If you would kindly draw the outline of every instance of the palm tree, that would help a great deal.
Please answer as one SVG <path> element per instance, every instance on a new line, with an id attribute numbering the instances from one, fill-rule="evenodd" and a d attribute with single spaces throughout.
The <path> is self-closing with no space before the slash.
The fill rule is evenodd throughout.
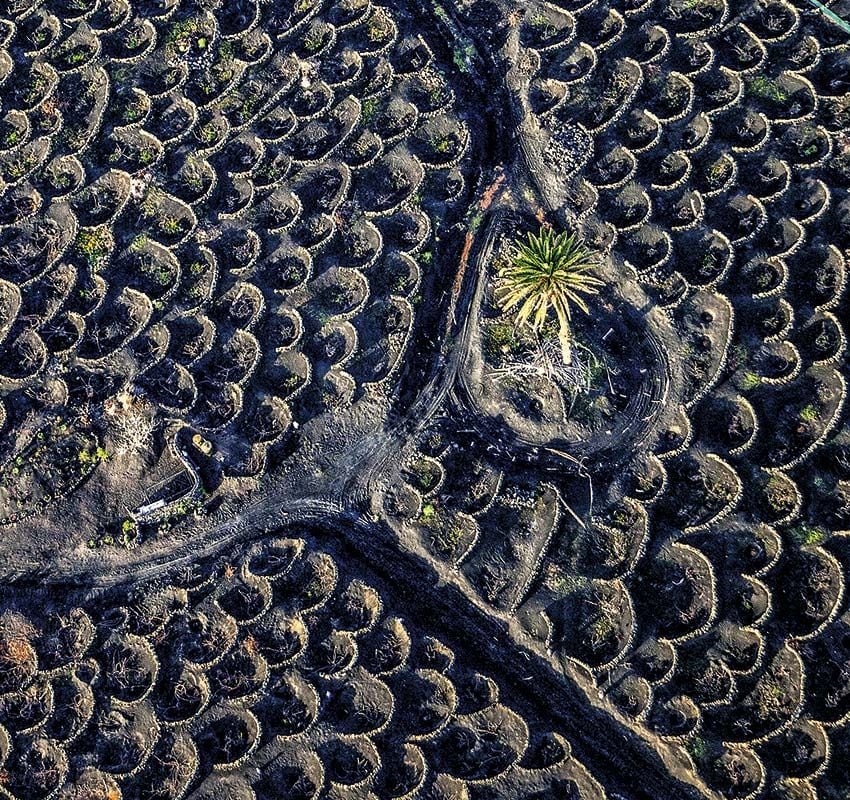
<path id="1" fill-rule="evenodd" d="M 571 362 L 570 336 L 571 304 L 575 305 L 587 314 L 588 308 L 581 295 L 595 295 L 604 282 L 590 273 L 597 264 L 596 255 L 573 234 L 557 233 L 550 227 L 544 227 L 536 234 L 529 232 L 527 241 L 516 246 L 510 262 L 499 269 L 496 298 L 503 311 L 507 312 L 519 306 L 515 320 L 517 326 L 528 324 L 538 333 L 545 323 L 550 307 L 554 310 L 559 326 L 559 336 L 564 364 Z"/>

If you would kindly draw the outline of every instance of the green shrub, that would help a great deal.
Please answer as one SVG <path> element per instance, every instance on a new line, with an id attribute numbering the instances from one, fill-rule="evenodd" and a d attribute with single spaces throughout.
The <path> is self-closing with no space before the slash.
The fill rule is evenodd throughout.
<path id="1" fill-rule="evenodd" d="M 747 88 L 750 95 L 759 99 L 769 101 L 776 103 L 783 103 L 787 101 L 789 97 L 788 92 L 775 80 L 762 76 L 757 76 L 750 79 L 747 83 Z"/>
<path id="2" fill-rule="evenodd" d="M 76 249 L 85 260 L 92 269 L 102 263 L 109 254 L 112 243 L 111 236 L 108 230 L 102 226 L 97 228 L 80 230 L 76 242 Z"/>
<path id="3" fill-rule="evenodd" d="M 789 530 L 789 533 L 793 541 L 799 546 L 816 546 L 821 544 L 827 539 L 827 531 L 823 528 L 816 526 L 812 526 L 802 523 Z"/>

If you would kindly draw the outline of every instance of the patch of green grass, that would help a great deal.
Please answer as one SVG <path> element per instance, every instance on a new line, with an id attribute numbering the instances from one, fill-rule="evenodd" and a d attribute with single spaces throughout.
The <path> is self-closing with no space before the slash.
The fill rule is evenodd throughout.
<path id="1" fill-rule="evenodd" d="M 169 217 L 162 221 L 161 228 L 164 233 L 171 236 L 178 235 L 181 231 L 181 225 L 180 220 L 175 217 Z"/>
<path id="2" fill-rule="evenodd" d="M 463 539 L 464 533 L 463 529 L 459 526 L 453 525 L 447 525 L 436 532 L 432 537 L 432 543 L 437 553 L 446 557 L 455 557 Z"/>
<path id="3" fill-rule="evenodd" d="M 215 124 L 210 122 L 201 127 L 198 131 L 198 137 L 203 144 L 211 144 L 217 140 L 219 132 Z"/>
<path id="4" fill-rule="evenodd" d="M 304 46 L 306 51 L 311 54 L 316 52 L 321 48 L 324 41 L 324 37 L 322 31 L 319 29 L 313 29 L 304 37 Z"/>
<path id="5" fill-rule="evenodd" d="M 141 149 L 138 156 L 140 165 L 147 166 L 153 163 L 157 155 L 157 151 L 155 147 L 151 146 L 146 146 Z"/>
<path id="6" fill-rule="evenodd" d="M 111 247 L 111 237 L 107 229 L 103 227 L 98 227 L 93 229 L 82 229 L 77 236 L 76 249 L 85 260 L 89 267 L 95 268 L 103 262 L 109 254 Z"/>
<path id="7" fill-rule="evenodd" d="M 756 76 L 747 81 L 747 90 L 750 95 L 759 99 L 769 101 L 776 103 L 785 103 L 789 98 L 789 94 L 776 80 L 763 76 Z"/>
<path id="8" fill-rule="evenodd" d="M 362 101 L 361 112 L 362 120 L 366 123 L 372 122 L 378 110 L 378 99 L 374 97 L 369 97 Z"/>
<path id="9" fill-rule="evenodd" d="M 450 136 L 446 135 L 447 136 L 434 137 L 430 143 L 436 152 L 444 155 L 450 153 L 452 149 L 452 140 Z"/>
<path id="10" fill-rule="evenodd" d="M 154 189 L 150 189 L 141 202 L 140 209 L 142 216 L 149 220 L 151 218 L 158 212 L 161 202 L 160 194 Z"/>
<path id="11" fill-rule="evenodd" d="M 815 422 L 818 418 L 818 411 L 815 405 L 810 403 L 805 406 L 800 410 L 799 415 L 800 420 L 807 422 Z"/>
<path id="12" fill-rule="evenodd" d="M 751 371 L 747 371 L 741 376 L 740 385 L 741 389 L 745 391 L 750 391 L 761 385 L 763 379 L 759 375 Z"/>
<path id="13" fill-rule="evenodd" d="M 426 493 L 434 489 L 439 481 L 440 476 L 433 463 L 425 459 L 420 459 L 409 468 L 409 479 L 411 483 L 419 492 Z"/>
<path id="14" fill-rule="evenodd" d="M 370 42 L 375 43 L 379 43 L 389 35 L 392 30 L 392 26 L 388 19 L 382 14 L 373 13 L 368 22 L 366 34 Z"/>
<path id="15" fill-rule="evenodd" d="M 435 107 L 441 105 L 445 102 L 447 93 L 444 86 L 436 86 L 429 90 L 428 95 L 430 103 Z"/>
<path id="16" fill-rule="evenodd" d="M 109 455 L 107 450 L 101 446 L 96 446 L 93 450 L 87 449 L 81 449 L 78 454 L 78 459 L 81 465 L 96 465 L 106 460 Z"/>
<path id="17" fill-rule="evenodd" d="M 794 542 L 799 546 L 816 546 L 821 544 L 827 539 L 827 531 L 821 527 L 808 525 L 804 523 L 794 527 L 789 530 L 789 534 Z"/>
<path id="18" fill-rule="evenodd" d="M 719 261 L 719 254 L 713 250 L 707 250 L 703 255 L 699 270 L 701 276 L 710 276 L 714 271 L 718 265 Z"/>
<path id="19" fill-rule="evenodd" d="M 471 71 L 470 66 L 474 60 L 475 50 L 471 44 L 466 44 L 453 49 L 453 63 L 462 73 L 468 73 Z"/>
<path id="20" fill-rule="evenodd" d="M 12 128 L 6 132 L 3 137 L 3 146 L 8 148 L 13 146 L 17 144 L 20 140 L 20 131 L 14 128 Z"/>
<path id="21" fill-rule="evenodd" d="M 419 522 L 428 528 L 431 545 L 438 554 L 446 558 L 454 558 L 457 554 L 465 534 L 464 528 L 454 520 L 447 519 L 437 504 L 433 502 L 424 503 L 419 518 Z"/>
<path id="22" fill-rule="evenodd" d="M 708 179 L 713 183 L 718 183 L 726 176 L 729 170 L 729 164 L 724 158 L 720 158 L 712 163 L 707 172 Z"/>
<path id="23" fill-rule="evenodd" d="M 522 349 L 523 343 L 515 326 L 504 323 L 497 323 L 486 327 L 484 335 L 484 348 L 485 354 L 489 360 L 497 362 L 507 354 L 518 354 Z"/>
<path id="24" fill-rule="evenodd" d="M 39 74 L 32 75 L 31 84 L 26 89 L 23 94 L 24 102 L 28 105 L 32 105 L 44 95 L 49 84 L 47 77 Z"/>
<path id="25" fill-rule="evenodd" d="M 198 29 L 198 21 L 194 19 L 186 19 L 176 22 L 166 37 L 166 43 L 173 43 L 188 37 Z"/>
<path id="26" fill-rule="evenodd" d="M 138 252 L 144 249 L 148 241 L 148 237 L 144 233 L 140 233 L 134 238 L 130 244 L 129 249 L 133 252 Z"/>
<path id="27" fill-rule="evenodd" d="M 144 102 L 140 100 L 135 100 L 126 106 L 122 113 L 122 119 L 124 122 L 129 124 L 137 121 L 142 118 L 146 110 L 146 106 Z"/>
<path id="28" fill-rule="evenodd" d="M 689 753 L 695 761 L 700 761 L 704 759 L 708 752 L 708 746 L 705 740 L 699 736 L 695 736 L 687 742 L 686 747 Z"/>

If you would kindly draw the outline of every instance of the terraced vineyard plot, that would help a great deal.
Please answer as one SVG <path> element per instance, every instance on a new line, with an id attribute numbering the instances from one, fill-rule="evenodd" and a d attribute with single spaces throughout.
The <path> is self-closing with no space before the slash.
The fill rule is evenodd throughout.
<path id="1" fill-rule="evenodd" d="M 435 241 L 456 197 L 463 196 L 470 128 L 453 110 L 455 94 L 426 43 L 381 7 L 343 2 L 327 7 L 309 2 L 271 9 L 179 7 L 136 9 L 120 4 L 20 7 L 4 24 L 7 53 L 14 55 L 4 82 L 3 192 L 3 412 L 7 431 L 53 407 L 98 406 L 120 389 L 144 393 L 160 410 L 195 427 L 215 444 L 224 474 L 263 474 L 270 450 L 290 449 L 293 424 L 345 409 L 390 383 L 406 350 L 414 310 L 410 303 L 433 259 Z"/>
<path id="2" fill-rule="evenodd" d="M 847 254 L 850 247 L 850 52 L 842 25 L 803 0 L 430 1 L 14 0 L 0 7 L 0 547 L 4 565 L 0 619 L 0 794 L 15 799 L 420 798 L 840 800 L 849 794 L 847 577 L 850 461 L 847 419 Z M 571 234 L 592 289 L 558 307 L 554 247 Z M 549 277 L 513 307 L 506 299 L 528 234 Z"/>
<path id="3" fill-rule="evenodd" d="M 15 652 L 32 657 L 4 678 L 3 716 L 13 750 L 4 782 L 16 796 L 77 798 L 87 791 L 120 792 L 122 797 L 181 797 L 189 786 L 199 786 L 194 797 L 316 797 L 329 781 L 327 796 L 357 796 L 366 789 L 384 796 L 465 796 L 472 786 L 489 796 L 554 791 L 589 798 L 603 797 L 601 788 L 574 755 L 566 739 L 529 723 L 514 710 L 495 679 L 467 667 L 446 644 L 384 605 L 377 589 L 346 572 L 339 560 L 299 539 L 277 537 L 221 569 L 190 568 L 157 591 L 127 598 L 128 603 L 99 602 L 38 630 L 20 615 L 9 612 L 2 619 L 3 652 L 8 662 Z M 95 757 L 82 771 L 72 767 L 88 752 Z"/>
<path id="4" fill-rule="evenodd" d="M 553 370 L 540 343 L 522 339 L 485 294 L 481 356 L 473 356 L 470 389 L 460 404 L 473 412 L 501 383 L 509 388 L 487 411 L 501 415 L 501 426 L 469 417 L 485 438 L 470 473 L 469 445 L 453 443 L 468 421 L 431 428 L 421 439 L 420 451 L 442 478 L 437 491 L 409 479 L 404 510 L 425 546 L 444 558 L 446 541 L 463 543 L 451 555 L 484 599 L 500 608 L 505 584 L 528 594 L 518 612 L 548 647 L 589 666 L 615 704 L 643 725 L 685 746 L 709 785 L 726 796 L 810 796 L 842 797 L 846 790 L 829 767 L 827 739 L 843 742 L 842 715 L 824 719 L 806 700 L 823 689 L 805 682 L 814 652 L 834 666 L 843 610 L 845 473 L 841 448 L 846 370 L 843 329 L 846 248 L 840 234 L 846 190 L 838 172 L 843 149 L 843 47 L 819 42 L 816 20 L 786 5 L 692 12 L 658 3 L 622 10 L 591 4 L 579 9 L 542 6 L 526 14 L 516 41 L 504 48 L 525 71 L 531 106 L 556 141 L 575 124 L 587 135 L 582 167 L 569 176 L 564 190 L 575 226 L 612 257 L 611 283 L 643 311 L 660 307 L 664 318 L 643 317 L 658 357 L 642 371 L 658 394 L 641 408 L 639 380 L 599 392 L 589 381 L 592 362 L 576 358 L 570 372 Z M 492 508 L 516 503 L 517 454 L 507 443 L 544 449 L 522 482 L 542 497 L 544 475 L 562 495 L 561 512 L 538 585 L 528 586 L 519 566 L 532 563 L 525 542 L 549 540 L 552 521 L 539 512 L 524 524 L 493 522 Z M 576 436 L 576 427 L 596 419 L 603 437 Z M 580 406 L 563 401 L 565 385 L 585 388 Z M 609 327 L 602 306 L 590 323 L 597 336 Z M 618 322 L 627 324 L 630 309 L 620 300 Z M 616 460 L 632 463 L 619 474 L 611 468 Z M 611 40 L 593 41 L 605 29 Z"/>

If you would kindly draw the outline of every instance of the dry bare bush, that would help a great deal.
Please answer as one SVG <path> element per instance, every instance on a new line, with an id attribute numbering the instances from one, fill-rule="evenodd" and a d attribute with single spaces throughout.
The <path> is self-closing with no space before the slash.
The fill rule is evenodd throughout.
<path id="1" fill-rule="evenodd" d="M 115 455 L 131 455 L 144 454 L 151 451 L 154 433 L 159 425 L 155 410 L 151 403 L 146 399 L 122 393 L 106 404 L 105 412 L 115 443 L 113 451 Z"/>

